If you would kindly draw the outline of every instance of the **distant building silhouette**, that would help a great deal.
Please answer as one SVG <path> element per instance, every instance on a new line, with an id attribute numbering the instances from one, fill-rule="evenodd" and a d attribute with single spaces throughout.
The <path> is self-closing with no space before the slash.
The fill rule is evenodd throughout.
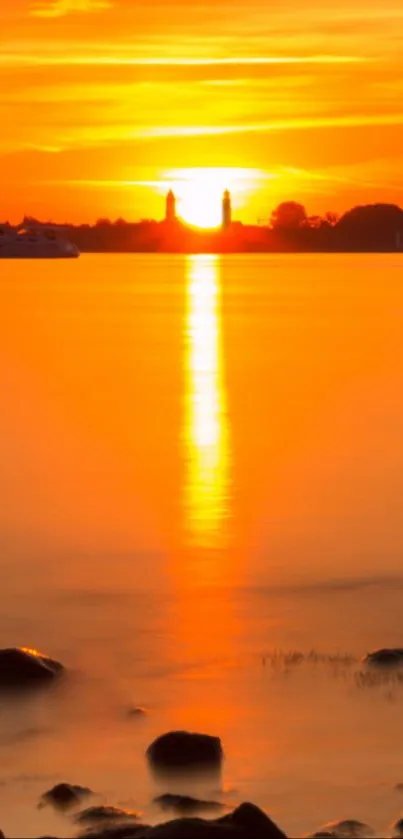
<path id="1" fill-rule="evenodd" d="M 167 222 L 172 222 L 176 220 L 176 199 L 174 194 L 171 189 L 166 196 L 166 209 L 165 218 Z"/>
<path id="2" fill-rule="evenodd" d="M 222 206 L 222 228 L 226 229 L 230 227 L 232 219 L 231 196 L 229 190 L 225 190 L 223 195 Z"/>

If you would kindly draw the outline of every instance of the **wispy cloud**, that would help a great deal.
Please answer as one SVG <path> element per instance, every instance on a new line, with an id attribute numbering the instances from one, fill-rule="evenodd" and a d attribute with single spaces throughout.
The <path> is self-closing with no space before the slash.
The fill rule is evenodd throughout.
<path id="1" fill-rule="evenodd" d="M 93 66 L 130 66 L 193 67 L 234 66 L 301 65 L 352 64 L 360 63 L 369 60 L 363 56 L 321 55 L 281 56 L 247 56 L 214 58 L 204 57 L 198 58 L 176 57 L 153 57 L 145 58 L 141 56 L 80 54 L 9 52 L 3 52 L 0 56 L 0 65 L 45 66 L 61 66 L 70 65 Z M 102 2 L 95 4 L 86 4 L 88 10 L 108 6 Z M 44 16 L 56 16 L 49 11 L 40 13 Z M 69 0 L 65 0 L 66 4 L 71 5 Z M 80 10 L 84 11 L 84 4 Z M 68 12 L 59 12 L 60 15 Z"/>
<path id="2" fill-rule="evenodd" d="M 231 134 L 266 133 L 272 131 L 299 130 L 324 128 L 386 126 L 398 126 L 403 124 L 403 113 L 394 113 L 394 114 L 323 117 L 303 118 L 248 124 L 212 126 L 158 126 L 138 129 L 135 133 L 138 137 L 148 137 L 152 138 L 163 137 L 170 137 L 213 136 Z"/>
<path id="3" fill-rule="evenodd" d="M 52 18 L 62 17 L 73 13 L 102 11 L 112 6 L 111 0 L 35 0 L 32 11 L 33 16 Z"/>
<path id="4" fill-rule="evenodd" d="M 177 139 L 184 139 L 210 137 L 223 137 L 233 135 L 260 135 L 298 131 L 307 131 L 366 128 L 403 126 L 403 112 L 387 114 L 372 114 L 337 116 L 317 116 L 301 118 L 280 119 L 262 122 L 246 122 L 237 124 L 183 125 L 174 124 L 168 125 L 138 125 L 136 127 L 126 124 L 87 126 L 78 125 L 58 132 L 58 143 L 62 149 L 72 148 L 112 146 L 138 141 Z"/>

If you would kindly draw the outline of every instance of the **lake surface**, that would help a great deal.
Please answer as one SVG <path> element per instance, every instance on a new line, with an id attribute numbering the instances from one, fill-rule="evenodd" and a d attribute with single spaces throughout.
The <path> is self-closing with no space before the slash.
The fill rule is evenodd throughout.
<path id="1" fill-rule="evenodd" d="M 73 674 L 55 694 L 0 705 L 0 826 L 8 837 L 75 833 L 68 819 L 35 807 L 40 794 L 60 780 L 92 786 L 104 803 L 130 806 L 143 812 L 146 822 L 167 819 L 149 803 L 163 789 L 148 772 L 143 753 L 154 736 L 175 727 L 220 735 L 226 755 L 220 791 L 201 778 L 195 791 L 233 805 L 247 799 L 259 804 L 289 835 L 301 835 L 332 819 L 352 817 L 370 823 L 380 834 L 403 810 L 403 794 L 394 788 L 403 781 L 402 681 L 369 677 L 358 659 L 374 646 L 403 646 L 403 254 L 383 256 L 196 256 L 84 255 L 77 261 L 0 261 L 0 644 L 34 646 L 63 661 Z M 128 717 L 128 708 L 140 705 L 149 710 L 145 718 Z"/>

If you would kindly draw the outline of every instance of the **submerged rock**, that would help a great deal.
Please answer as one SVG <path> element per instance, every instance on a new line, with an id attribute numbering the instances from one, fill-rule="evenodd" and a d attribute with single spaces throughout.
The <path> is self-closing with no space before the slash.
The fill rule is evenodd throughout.
<path id="1" fill-rule="evenodd" d="M 48 683 L 60 675 L 64 669 L 62 664 L 35 650 L 23 647 L 19 648 L 0 649 L 0 688 L 25 688 L 42 684 Z"/>
<path id="2" fill-rule="evenodd" d="M 160 771 L 169 770 L 179 771 L 184 770 L 206 768 L 218 770 L 221 766 L 223 754 L 220 738 L 209 735 L 180 731 L 172 731 L 158 737 L 148 748 L 146 753 L 149 761 L 153 768 Z"/>
<path id="3" fill-rule="evenodd" d="M 50 805 L 60 810 L 67 810 L 71 808 L 79 806 L 85 798 L 93 795 L 92 791 L 88 788 L 77 785 L 73 785 L 66 783 L 60 783 L 55 786 L 43 794 L 37 807 L 41 808 Z"/>
<path id="4" fill-rule="evenodd" d="M 86 809 L 77 814 L 75 821 L 79 824 L 98 825 L 106 822 L 127 821 L 134 821 L 138 819 L 138 814 L 133 811 L 123 809 L 112 806 L 94 806 Z"/>
<path id="5" fill-rule="evenodd" d="M 396 837 L 403 837 L 403 818 L 400 818 L 394 823 L 392 827 L 393 831 L 393 835 Z"/>
<path id="6" fill-rule="evenodd" d="M 403 665 L 403 648 L 383 648 L 369 653 L 363 658 L 363 662 L 370 665 L 379 666 L 396 666 Z"/>
<path id="7" fill-rule="evenodd" d="M 347 819 L 331 822 L 325 825 L 312 835 L 314 837 L 335 837 L 335 839 L 366 839 L 366 837 L 372 837 L 375 835 L 373 829 L 366 824 L 354 819 Z"/>
<path id="8" fill-rule="evenodd" d="M 145 824 L 125 823 L 122 824 L 116 823 L 104 826 L 87 829 L 82 833 L 78 834 L 77 839 L 141 839 L 151 827 Z"/>
<path id="9" fill-rule="evenodd" d="M 128 709 L 127 714 L 130 717 L 143 717 L 147 715 L 147 710 L 144 708 L 140 706 L 133 706 Z"/>
<path id="10" fill-rule="evenodd" d="M 206 820 L 199 818 L 187 818 L 177 819 L 152 827 L 137 825 L 125 825 L 110 827 L 86 834 L 89 839 L 286 839 L 285 835 L 266 814 L 253 804 L 245 803 L 229 814 L 216 820 Z"/>
<path id="11" fill-rule="evenodd" d="M 220 802 L 197 799 L 193 797 L 184 795 L 165 793 L 154 798 L 153 802 L 159 805 L 164 810 L 172 810 L 178 813 L 193 813 L 208 810 L 220 810 L 224 809 L 224 805 Z"/>

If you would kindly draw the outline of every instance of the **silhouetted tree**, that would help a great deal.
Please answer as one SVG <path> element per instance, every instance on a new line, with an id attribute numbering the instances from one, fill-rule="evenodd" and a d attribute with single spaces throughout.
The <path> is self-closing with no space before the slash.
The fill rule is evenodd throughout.
<path id="1" fill-rule="evenodd" d="M 320 229 L 324 222 L 324 220 L 322 217 L 317 215 L 313 215 L 306 218 L 306 220 L 299 226 L 303 227 L 307 227 L 311 229 Z"/>
<path id="2" fill-rule="evenodd" d="M 339 218 L 339 214 L 335 212 L 331 211 L 327 211 L 325 214 L 324 218 L 325 222 L 331 226 L 333 226 L 332 227 L 336 225 Z"/>
<path id="3" fill-rule="evenodd" d="M 96 227 L 108 227 L 112 226 L 112 222 L 107 218 L 98 218 L 96 222 Z"/>
<path id="4" fill-rule="evenodd" d="M 273 212 L 271 218 L 271 225 L 274 230 L 294 230 L 299 228 L 307 221 L 307 215 L 305 207 L 300 203 L 293 201 L 288 201 L 280 204 Z"/>
<path id="5" fill-rule="evenodd" d="M 403 210 L 395 204 L 376 204 L 355 207 L 343 215 L 337 223 L 336 229 L 344 244 L 347 249 L 368 251 L 379 250 L 395 250 L 397 235 L 403 235 Z"/>
<path id="6" fill-rule="evenodd" d="M 357 206 L 346 212 L 338 221 L 338 228 L 342 230 L 350 230 L 355 232 L 372 230 L 377 233 L 380 230 L 401 229 L 403 224 L 403 210 L 395 204 L 379 204 Z"/>

